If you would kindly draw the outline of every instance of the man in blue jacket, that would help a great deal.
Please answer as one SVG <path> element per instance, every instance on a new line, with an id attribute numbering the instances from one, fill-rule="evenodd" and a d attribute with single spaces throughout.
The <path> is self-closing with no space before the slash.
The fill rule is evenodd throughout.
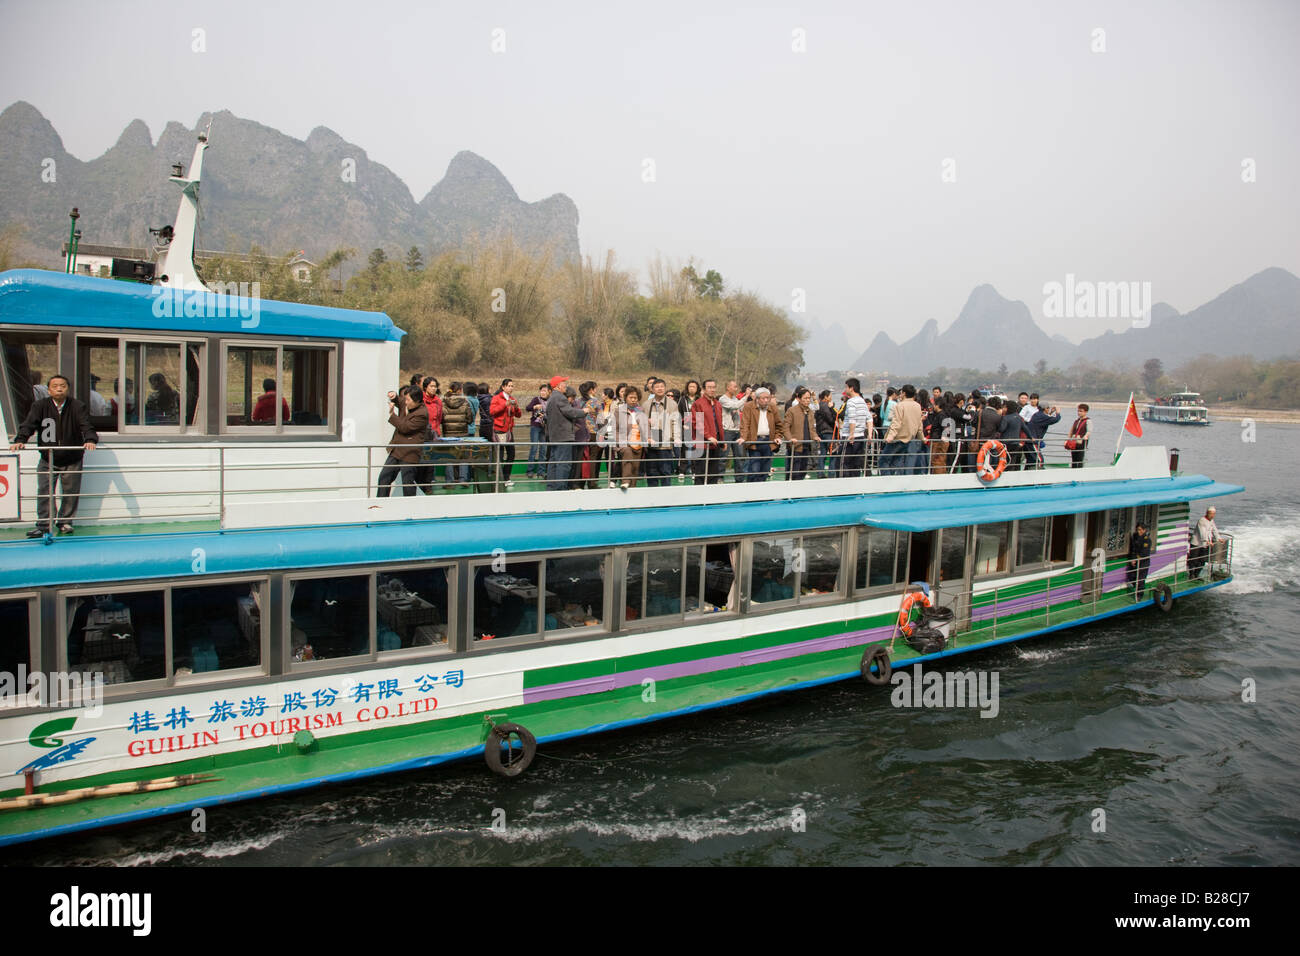
<path id="1" fill-rule="evenodd" d="M 1056 406 L 1052 406 L 1049 411 L 1045 412 L 1040 408 L 1024 424 L 1024 429 L 1031 441 L 1028 449 L 1034 456 L 1037 468 L 1043 468 L 1043 440 L 1048 427 L 1059 422 L 1061 417 L 1059 410 Z"/>

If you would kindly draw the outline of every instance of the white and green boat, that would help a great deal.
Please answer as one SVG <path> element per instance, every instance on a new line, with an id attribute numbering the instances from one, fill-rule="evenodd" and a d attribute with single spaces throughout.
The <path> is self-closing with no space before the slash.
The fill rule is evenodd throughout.
<path id="1" fill-rule="evenodd" d="M 10 435 L 32 396 L 31 363 L 50 360 L 83 387 L 105 388 L 100 449 L 88 455 L 77 534 L 26 541 L 17 528 L 0 536 L 0 672 L 12 676 L 0 703 L 0 845 L 482 756 L 508 777 L 548 743 L 836 681 L 888 682 L 890 671 L 1122 615 L 1153 616 L 1231 578 L 1231 547 L 1218 551 L 1195 578 L 1187 573 L 1189 502 L 1243 490 L 1199 475 L 1171 474 L 1162 447 L 1128 447 L 1113 464 L 1004 473 L 991 482 L 968 473 L 544 493 L 520 483 L 511 494 L 373 498 L 375 448 L 356 439 L 382 435 L 382 389 L 397 381 L 397 331 L 386 316 L 264 302 L 255 326 L 244 316 L 159 314 L 154 286 L 19 271 L 0 275 L 0 343 L 5 349 L 0 414 Z M 147 421 L 145 393 L 94 382 L 137 380 L 174 358 L 183 420 Z M 13 517 L 30 519 L 38 458 L 31 449 L 0 460 Z M 272 368 L 288 407 L 255 427 L 249 420 L 251 369 Z M 1154 531 L 1146 595 L 1139 601 L 1127 583 L 1128 534 L 1139 519 Z M 923 581 L 934 609 L 918 624 L 900 613 Z"/>

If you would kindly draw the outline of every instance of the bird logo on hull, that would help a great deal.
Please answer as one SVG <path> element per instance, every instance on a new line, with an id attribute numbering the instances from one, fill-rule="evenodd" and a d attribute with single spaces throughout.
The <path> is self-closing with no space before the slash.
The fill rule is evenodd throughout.
<path id="1" fill-rule="evenodd" d="M 60 737 L 55 735 L 71 730 L 75 724 L 77 717 L 65 717 L 51 720 L 41 724 L 34 728 L 29 736 L 29 743 L 36 747 L 50 750 L 14 773 L 20 775 L 30 771 L 41 770 L 72 761 L 84 751 L 97 738 L 89 737 L 67 743 Z"/>

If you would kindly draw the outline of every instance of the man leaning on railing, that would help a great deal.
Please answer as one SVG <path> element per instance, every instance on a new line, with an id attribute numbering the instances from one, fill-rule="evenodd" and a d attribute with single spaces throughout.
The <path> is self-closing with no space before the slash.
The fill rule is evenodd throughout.
<path id="1" fill-rule="evenodd" d="M 49 532 L 52 507 L 56 484 L 61 487 L 63 497 L 57 514 L 58 531 L 62 534 L 71 534 L 73 530 L 72 520 L 76 513 L 81 482 L 84 452 L 94 450 L 99 438 L 92 425 L 85 405 L 69 395 L 70 382 L 64 375 L 53 375 L 48 382 L 49 396 L 34 401 L 26 417 L 17 430 L 9 450 L 22 450 L 32 434 L 38 434 L 39 444 L 43 447 L 38 475 L 37 525 L 27 536 L 31 538 L 41 537 Z"/>

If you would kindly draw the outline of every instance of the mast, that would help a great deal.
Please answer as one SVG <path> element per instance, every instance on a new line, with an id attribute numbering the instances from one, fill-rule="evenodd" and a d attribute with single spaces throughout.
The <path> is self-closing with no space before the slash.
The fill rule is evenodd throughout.
<path id="1" fill-rule="evenodd" d="M 209 291 L 198 275 L 193 259 L 198 215 L 198 196 L 202 170 L 203 154 L 207 148 L 211 124 L 210 119 L 206 130 L 199 133 L 192 160 L 187 177 L 179 164 L 174 165 L 171 181 L 181 186 L 182 195 L 173 227 L 173 235 L 158 263 L 156 272 L 158 284 L 175 289 Z"/>

